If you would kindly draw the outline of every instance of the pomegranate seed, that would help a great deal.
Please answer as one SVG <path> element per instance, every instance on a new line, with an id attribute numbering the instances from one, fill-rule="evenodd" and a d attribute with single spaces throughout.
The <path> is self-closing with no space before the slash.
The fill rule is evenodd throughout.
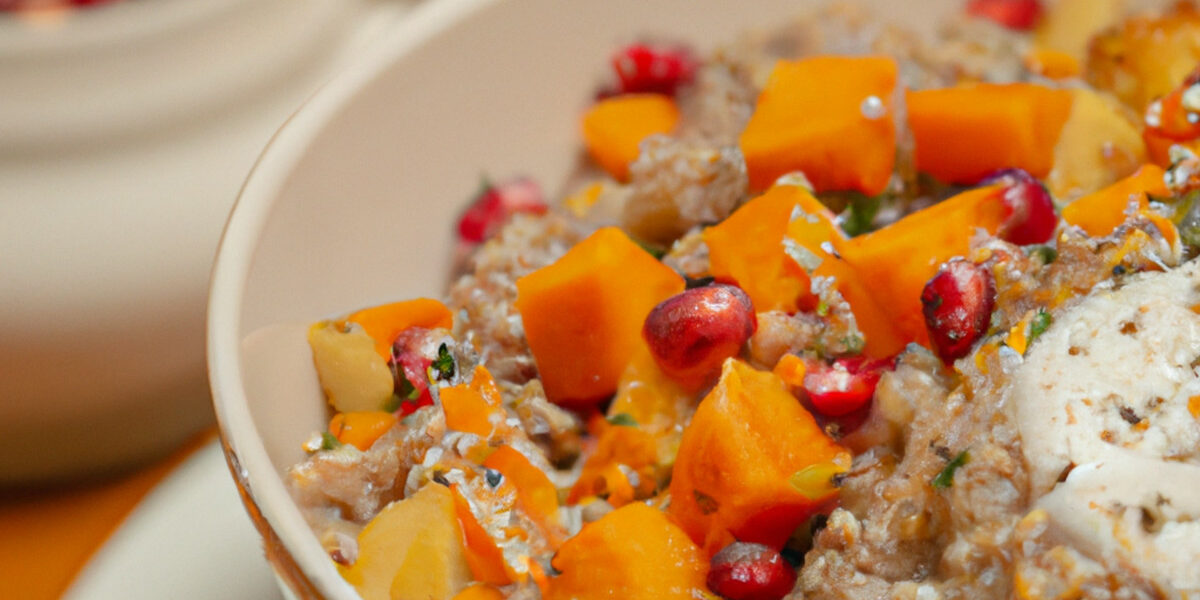
<path id="1" fill-rule="evenodd" d="M 999 237 L 1014 244 L 1023 245 L 1046 243 L 1052 236 L 1058 221 L 1052 198 L 1041 182 L 1022 169 L 1007 169 L 993 173 L 982 180 L 980 185 L 1004 184 L 1005 188 L 1003 198 L 1008 211 L 1007 219 L 998 232 Z"/>
<path id="2" fill-rule="evenodd" d="M 841 417 L 865 407 L 873 397 L 877 384 L 884 371 L 890 369 L 891 362 L 883 360 L 872 360 L 861 357 L 835 359 L 831 365 L 811 360 L 803 385 L 813 406 L 820 414 L 830 417 Z"/>
<path id="3" fill-rule="evenodd" d="M 547 206 L 539 186 L 530 179 L 521 177 L 496 185 L 488 185 L 475 199 L 472 204 L 461 216 L 458 225 L 459 238 L 470 243 L 480 243 L 492 236 L 510 219 L 513 214 L 521 212 L 539 214 L 546 212 Z"/>
<path id="4" fill-rule="evenodd" d="M 935 348 L 943 360 L 948 363 L 967 354 L 975 342 L 983 336 L 988 327 L 995 300 L 995 289 L 992 276 L 987 269 L 964 260 L 954 260 L 942 265 L 941 269 L 924 287 L 921 297 L 926 325 Z"/>
<path id="5" fill-rule="evenodd" d="M 394 375 L 395 394 L 401 399 L 396 411 L 402 417 L 414 412 L 419 408 L 433 404 L 432 396 L 430 391 L 427 370 L 432 363 L 432 357 L 426 356 L 422 349 L 422 344 L 428 337 L 428 330 L 420 327 L 410 327 L 399 334 L 393 344 L 389 365 Z"/>
<path id="6" fill-rule="evenodd" d="M 1042 12 L 1042 7 L 1039 0 L 969 0 L 967 7 L 967 11 L 970 15 L 991 20 L 1008 28 L 1022 31 L 1032 29 L 1039 19 Z"/>
<path id="7" fill-rule="evenodd" d="M 655 360 L 666 374 L 676 380 L 689 385 L 699 385 L 717 372 L 726 358 L 738 355 L 743 345 L 756 330 L 757 322 L 751 299 L 740 288 L 727 284 L 713 284 L 686 290 L 669 298 L 652 309 L 645 320 L 642 333 Z"/>
<path id="8" fill-rule="evenodd" d="M 673 96 L 680 85 L 691 81 L 697 68 L 697 63 L 690 49 L 682 45 L 670 46 L 660 46 L 639 43 L 627 46 L 619 50 L 611 59 L 611 63 L 619 79 L 617 93 L 659 93 Z"/>
<path id="9" fill-rule="evenodd" d="M 709 589 L 727 600 L 779 600 L 789 593 L 795 585 L 796 573 L 778 552 L 766 546 L 754 543 L 734 542 L 713 556 L 707 582 Z"/>

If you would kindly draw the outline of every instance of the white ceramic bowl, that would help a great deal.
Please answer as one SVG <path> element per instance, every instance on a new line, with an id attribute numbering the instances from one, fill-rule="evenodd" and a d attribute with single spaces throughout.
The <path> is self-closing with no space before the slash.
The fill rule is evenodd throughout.
<path id="1" fill-rule="evenodd" d="M 0 486 L 99 475 L 163 454 L 213 422 L 204 369 L 204 314 L 208 276 L 221 228 L 246 173 L 278 125 L 340 66 L 370 32 L 380 8 L 404 5 L 401 0 L 132 0 L 49 18 L 0 14 L 0 233 L 0 440 Z"/>
<path id="2" fill-rule="evenodd" d="M 606 69 L 606 59 L 616 44 L 642 34 L 664 34 L 689 40 L 704 50 L 746 28 L 772 26 L 814 2 L 767 0 L 732 2 L 683 0 L 576 2 L 557 0 L 448 0 L 422 5 L 388 40 L 314 98 L 281 129 L 250 176 L 227 225 L 212 277 L 208 327 L 210 380 L 229 462 L 278 574 L 299 597 L 354 598 L 356 593 L 341 579 L 286 492 L 280 474 L 304 456 L 300 445 L 313 431 L 325 428 L 327 417 L 304 336 L 308 322 L 377 302 L 441 293 L 447 280 L 454 218 L 476 187 L 481 172 L 497 175 L 529 174 L 551 191 L 561 186 L 578 157 L 577 117 Z M 881 0 L 868 3 L 885 16 L 914 27 L 928 26 L 931 9 Z"/>

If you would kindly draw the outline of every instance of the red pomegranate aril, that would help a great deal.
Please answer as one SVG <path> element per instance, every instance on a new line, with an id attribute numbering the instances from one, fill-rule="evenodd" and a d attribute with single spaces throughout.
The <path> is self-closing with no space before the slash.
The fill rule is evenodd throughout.
<path id="1" fill-rule="evenodd" d="M 469 243 L 481 243 L 493 235 L 515 214 L 521 212 L 539 214 L 545 213 L 548 208 L 541 190 L 537 183 L 530 179 L 521 177 L 496 185 L 490 185 L 480 193 L 460 218 L 458 225 L 459 239 Z"/>
<path id="2" fill-rule="evenodd" d="M 1042 8 L 1040 0 L 970 0 L 967 5 L 967 11 L 970 15 L 991 20 L 1008 28 L 1022 31 L 1032 29 L 1038 21 L 1042 13 Z"/>
<path id="3" fill-rule="evenodd" d="M 841 417 L 861 409 L 871 401 L 882 373 L 890 368 L 891 362 L 855 357 L 837 359 L 831 364 L 815 361 L 809 363 L 803 386 L 813 407 L 821 414 L 828 417 Z"/>
<path id="4" fill-rule="evenodd" d="M 717 373 L 725 359 L 736 356 L 758 326 L 751 299 L 739 287 L 726 284 L 713 284 L 708 286 L 689 289 L 665 300 L 652 309 L 645 320 L 642 334 L 657 364 L 669 377 L 689 386 L 698 386 Z"/>
<path id="5" fill-rule="evenodd" d="M 987 331 L 995 301 L 995 289 L 992 275 L 986 268 L 964 260 L 954 260 L 942 265 L 941 269 L 924 287 L 921 298 L 926 325 L 932 342 L 940 357 L 948 363 L 969 353 L 972 347 Z"/>
<path id="6" fill-rule="evenodd" d="M 411 327 L 401 332 L 393 343 L 392 354 L 389 364 L 394 375 L 395 393 L 400 397 L 400 403 L 396 410 L 399 415 L 405 416 L 414 412 L 421 407 L 432 405 L 433 401 L 429 386 L 427 371 L 432 363 L 432 357 L 425 356 L 421 350 L 421 342 L 427 338 L 429 330 L 418 327 Z"/>
<path id="7" fill-rule="evenodd" d="M 621 48 L 611 59 L 612 66 L 618 77 L 618 86 L 615 91 L 620 94 L 639 93 L 656 93 L 674 96 L 680 85 L 691 81 L 698 63 L 690 50 L 684 46 L 672 46 L 637 43 Z"/>
<path id="8" fill-rule="evenodd" d="M 1055 212 L 1052 198 L 1041 182 L 1024 170 L 1018 169 L 1007 169 L 993 173 L 982 180 L 981 185 L 1001 184 L 1005 186 L 1003 197 L 1008 213 L 1007 219 L 997 233 L 998 237 L 1017 245 L 1041 244 L 1051 239 L 1057 225 L 1058 217 Z"/>
<path id="9" fill-rule="evenodd" d="M 789 593 L 795 585 L 796 573 L 789 563 L 775 550 L 762 544 L 739 542 L 733 542 L 713 556 L 707 582 L 709 589 L 727 600 L 779 600 Z"/>

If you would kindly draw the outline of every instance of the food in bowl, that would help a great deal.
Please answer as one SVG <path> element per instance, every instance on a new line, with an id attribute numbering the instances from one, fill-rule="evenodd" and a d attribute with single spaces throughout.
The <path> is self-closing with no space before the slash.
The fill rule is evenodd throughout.
<path id="1" fill-rule="evenodd" d="M 1186 5 L 1152 15 L 1116 16 L 1095 34 L 1087 57 L 1057 47 L 1053 28 L 1087 3 L 1065 1 L 1043 14 L 1036 35 L 1020 30 L 1039 17 L 1008 19 L 1022 2 L 971 2 L 973 14 L 935 40 L 922 40 L 841 8 L 770 34 L 749 35 L 704 59 L 670 44 L 635 44 L 614 56 L 615 83 L 602 89 L 580 119 L 589 161 L 564 199 L 551 205 L 528 179 L 487 184 L 458 223 L 465 270 L 442 299 L 405 299 L 315 323 L 308 333 L 317 376 L 332 408 L 329 427 L 306 442 L 311 455 L 287 473 L 293 494 L 334 563 L 365 598 L 633 597 L 828 598 L 1185 597 L 1199 592 L 1200 442 L 1200 267 L 1196 262 L 1197 166 L 1190 71 L 1200 59 L 1190 48 L 1149 44 L 1165 35 L 1198 35 L 1196 13 Z M 1159 69 L 1189 66 L 1168 78 Z"/>

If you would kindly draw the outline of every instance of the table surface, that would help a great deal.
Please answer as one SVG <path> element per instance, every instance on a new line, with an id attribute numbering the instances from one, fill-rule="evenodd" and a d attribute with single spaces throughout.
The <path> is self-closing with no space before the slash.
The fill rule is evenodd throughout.
<path id="1" fill-rule="evenodd" d="M 134 472 L 106 481 L 45 490 L 9 493 L 0 498 L 0 582 L 4 582 L 4 596 L 34 600 L 59 598 L 87 562 L 149 491 L 188 457 L 215 437 L 215 432 L 209 431 L 188 442 L 170 456 Z"/>

